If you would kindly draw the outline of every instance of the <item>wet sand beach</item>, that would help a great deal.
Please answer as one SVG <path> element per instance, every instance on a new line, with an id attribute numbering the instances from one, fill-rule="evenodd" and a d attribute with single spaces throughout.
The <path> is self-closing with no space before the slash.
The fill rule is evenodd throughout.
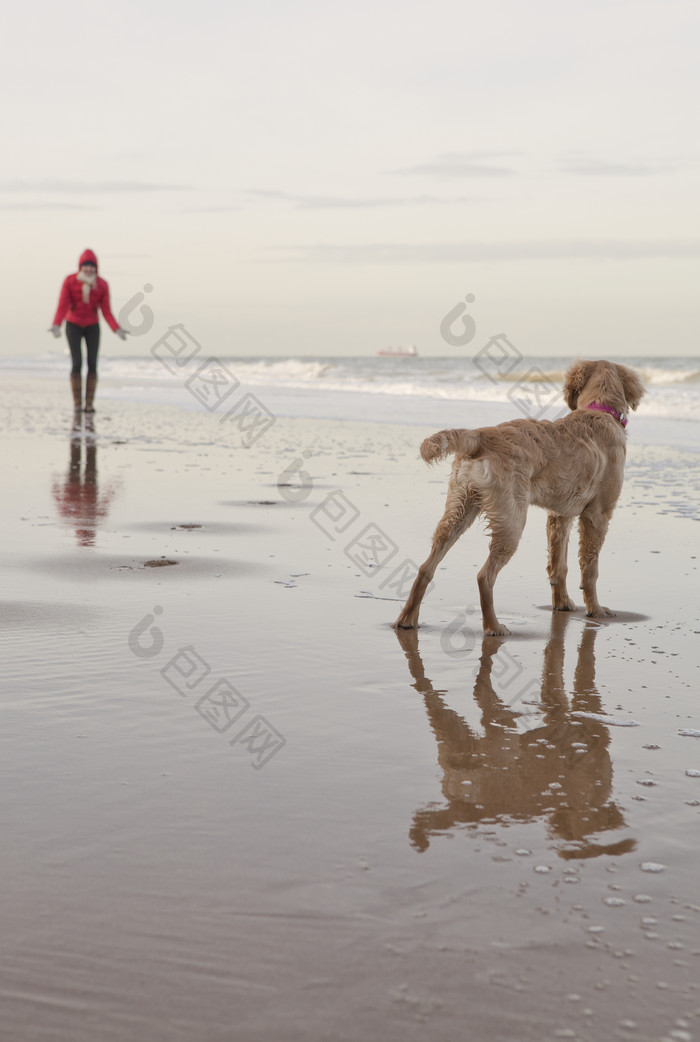
<path id="1" fill-rule="evenodd" d="M 2 886 L 0 890 L 2 1038 L 18 1042 L 229 1042 L 353 1042 L 361 1040 L 691 1040 L 700 1037 L 700 704 L 698 700 L 700 454 L 637 443 L 631 419 L 626 484 L 602 553 L 599 592 L 617 617 L 593 622 L 581 611 L 574 541 L 570 551 L 570 589 L 580 608 L 569 615 L 549 611 L 544 513 L 532 509 L 519 552 L 497 580 L 496 606 L 512 637 L 482 639 L 476 583 L 488 537 L 475 526 L 448 555 L 425 602 L 419 631 L 395 634 L 405 562 L 423 560 L 443 503 L 449 467 L 426 468 L 417 455 L 426 427 L 281 418 L 250 448 L 214 415 L 110 400 L 108 380 L 100 385 L 94 422 L 72 429 L 68 385 L 9 377 L 0 413 L 4 482 L 2 568 Z"/>

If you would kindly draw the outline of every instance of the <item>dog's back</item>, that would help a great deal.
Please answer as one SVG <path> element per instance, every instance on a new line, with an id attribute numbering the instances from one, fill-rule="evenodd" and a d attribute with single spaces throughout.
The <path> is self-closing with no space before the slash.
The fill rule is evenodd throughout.
<path id="1" fill-rule="evenodd" d="M 489 514 L 488 501 L 498 489 L 498 510 L 507 509 L 508 497 L 573 517 L 578 516 L 591 497 L 604 485 L 606 505 L 613 508 L 621 490 L 626 449 L 626 439 L 622 428 L 607 425 L 603 429 L 594 413 L 578 410 L 554 422 L 523 419 L 508 421 L 494 427 L 443 430 L 425 439 L 419 452 L 426 462 L 433 463 L 454 454 L 453 479 L 481 498 L 482 512 Z"/>

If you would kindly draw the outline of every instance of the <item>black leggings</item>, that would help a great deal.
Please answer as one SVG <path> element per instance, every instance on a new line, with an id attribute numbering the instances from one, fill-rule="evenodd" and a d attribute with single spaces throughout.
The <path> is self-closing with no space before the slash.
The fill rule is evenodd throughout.
<path id="1" fill-rule="evenodd" d="M 100 328 L 98 323 L 83 327 L 71 322 L 66 322 L 66 334 L 72 357 L 72 375 L 81 375 L 82 369 L 82 361 L 81 338 L 85 338 L 87 358 L 87 371 L 89 375 L 97 375 L 97 358 L 100 336 Z"/>

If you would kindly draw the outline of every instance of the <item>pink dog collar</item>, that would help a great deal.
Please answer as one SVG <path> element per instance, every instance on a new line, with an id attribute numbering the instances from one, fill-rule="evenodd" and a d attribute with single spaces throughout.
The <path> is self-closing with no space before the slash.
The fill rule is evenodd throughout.
<path id="1" fill-rule="evenodd" d="M 622 424 L 623 428 L 627 426 L 628 420 L 625 414 L 621 413 L 602 403 L 596 402 L 591 402 L 585 408 L 605 412 L 611 415 L 615 418 Z"/>

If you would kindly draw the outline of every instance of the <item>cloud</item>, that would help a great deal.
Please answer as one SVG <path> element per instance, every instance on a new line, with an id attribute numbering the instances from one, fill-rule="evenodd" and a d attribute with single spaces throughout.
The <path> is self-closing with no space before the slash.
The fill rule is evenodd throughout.
<path id="1" fill-rule="evenodd" d="M 396 243 L 339 245 L 323 244 L 297 247 L 294 259 L 305 262 L 340 263 L 475 263 L 544 260 L 626 260 L 662 258 L 686 259 L 700 257 L 700 239 L 681 240 L 572 240 L 550 241 L 441 243 L 407 244 Z"/>
<path id="2" fill-rule="evenodd" d="M 222 213 L 239 212 L 243 207 L 236 205 L 227 205 L 216 205 L 188 206 L 180 208 L 180 212 L 189 214 L 194 213 L 202 214 L 205 213 Z"/>
<path id="3" fill-rule="evenodd" d="M 494 152 L 450 153 L 439 156 L 436 160 L 397 170 L 392 172 L 401 175 L 429 175 L 446 178 L 511 177 L 524 172 L 517 160 L 524 158 L 521 152 Z M 681 168 L 679 163 L 661 160 L 627 160 L 621 161 L 588 157 L 574 153 L 562 160 L 559 168 L 561 173 L 582 176 L 621 177 L 636 177 L 677 172 Z"/>
<path id="4" fill-rule="evenodd" d="M 504 152 L 476 152 L 472 153 L 448 153 L 440 156 L 434 161 L 393 171 L 402 175 L 428 175 L 453 178 L 494 177 L 507 177 L 515 175 L 518 171 L 511 165 L 494 164 L 493 160 L 518 155 L 518 153 Z"/>
<path id="5" fill-rule="evenodd" d="M 426 194 L 406 197 L 360 197 L 297 195 L 275 190 L 250 190 L 246 195 L 261 200 L 277 201 L 291 203 L 296 209 L 375 209 L 389 207 L 400 207 L 459 204 L 470 201 L 468 197 L 454 197 L 446 198 Z"/>
<path id="6" fill-rule="evenodd" d="M 164 191 L 191 191 L 191 186 L 172 184 L 162 184 L 134 181 L 112 181 L 92 182 L 72 181 L 48 178 L 32 180 L 17 179 L 4 181 L 0 181 L 0 192 L 10 194 L 59 193 L 64 194 L 139 192 Z"/>
<path id="7" fill-rule="evenodd" d="M 0 210 L 5 211 L 20 211 L 24 212 L 29 211 L 64 210 L 77 211 L 97 211 L 102 209 L 102 207 L 79 204 L 52 202 L 0 202 Z"/>
<path id="8" fill-rule="evenodd" d="M 588 176 L 609 176 L 613 177 L 630 176 L 635 177 L 652 175 L 663 173 L 675 172 L 679 168 L 666 164 L 643 162 L 612 162 L 605 160 L 591 159 L 571 162 L 563 168 L 566 173 Z"/>

